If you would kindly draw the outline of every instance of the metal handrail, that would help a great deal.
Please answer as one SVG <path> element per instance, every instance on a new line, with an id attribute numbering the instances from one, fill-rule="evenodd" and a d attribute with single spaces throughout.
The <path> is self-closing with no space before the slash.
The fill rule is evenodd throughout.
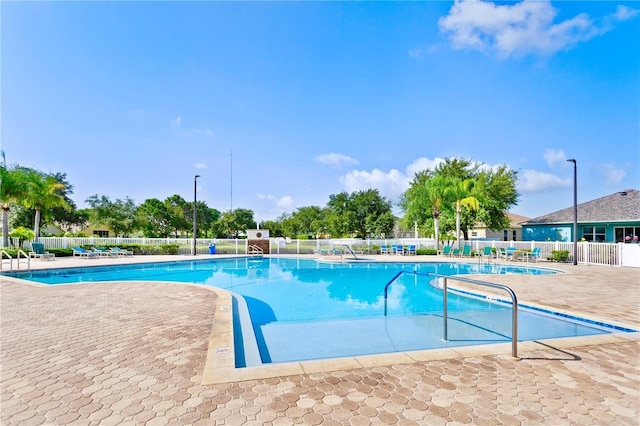
<path id="1" fill-rule="evenodd" d="M 10 272 L 13 272 L 13 257 L 5 250 L 0 250 L 0 271 L 1 269 L 2 271 L 4 262 L 3 263 L 4 257 L 2 256 L 6 255 L 8 259 L 9 257 L 10 263 Z"/>
<path id="2" fill-rule="evenodd" d="M 447 298 L 448 291 L 447 280 L 450 279 L 483 286 L 505 290 L 510 296 L 512 300 L 512 357 L 517 358 L 517 338 L 518 316 L 518 306 L 517 297 L 514 291 L 509 286 L 457 276 L 451 276 L 434 273 L 420 273 L 416 271 L 408 271 L 400 271 L 385 285 L 384 292 L 385 303 L 384 310 L 384 315 L 387 316 L 387 305 L 388 287 L 400 276 L 404 273 L 409 273 L 417 275 L 431 276 L 443 279 L 443 340 L 448 341 L 448 321 Z"/>
<path id="3" fill-rule="evenodd" d="M 27 270 L 30 271 L 30 257 L 21 249 L 20 248 L 17 252 L 17 268 L 20 269 L 20 254 L 24 255 L 27 261 Z"/>
<path id="4" fill-rule="evenodd" d="M 346 248 L 347 248 L 347 249 L 353 256 L 356 260 L 359 260 L 356 255 L 354 251 L 349 246 L 345 244 L 341 245 Z"/>
<path id="5" fill-rule="evenodd" d="M 248 246 L 248 253 L 246 254 L 258 254 L 263 255 L 264 253 L 263 249 L 256 245 L 251 244 L 249 245 Z"/>

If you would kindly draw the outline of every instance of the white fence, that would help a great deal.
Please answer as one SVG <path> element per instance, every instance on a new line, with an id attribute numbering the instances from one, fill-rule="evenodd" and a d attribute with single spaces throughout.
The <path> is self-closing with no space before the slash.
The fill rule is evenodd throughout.
<path id="1" fill-rule="evenodd" d="M 331 250 L 336 249 L 341 250 L 346 246 L 355 251 L 371 254 L 378 253 L 381 245 L 402 244 L 415 244 L 418 249 L 436 249 L 434 239 L 390 239 L 378 240 L 366 239 L 295 240 L 280 238 L 271 238 L 269 254 L 312 254 L 319 249 Z M 640 267 L 640 244 L 578 242 L 577 263 L 618 266 Z M 38 240 L 43 243 L 46 249 L 70 248 L 83 245 L 98 246 L 138 245 L 159 247 L 164 245 L 175 244 L 179 246 L 178 254 L 191 254 L 193 240 L 184 238 L 106 238 L 90 237 L 82 238 L 60 237 L 42 237 Z M 483 247 L 504 248 L 513 247 L 517 249 L 531 250 L 540 247 L 542 260 L 550 257 L 553 251 L 565 250 L 569 252 L 569 262 L 573 262 L 573 242 L 495 241 L 472 240 L 460 243 L 470 245 L 475 252 L 480 252 Z M 209 245 L 215 244 L 217 254 L 247 254 L 247 239 L 197 239 L 196 252 L 200 254 L 209 254 Z M 25 243 L 27 249 L 29 243 Z"/>

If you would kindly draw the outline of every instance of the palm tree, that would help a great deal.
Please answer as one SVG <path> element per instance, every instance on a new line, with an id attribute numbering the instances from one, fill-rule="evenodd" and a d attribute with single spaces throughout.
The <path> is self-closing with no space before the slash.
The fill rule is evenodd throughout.
<path id="1" fill-rule="evenodd" d="M 40 223 L 42 212 L 55 207 L 59 207 L 67 210 L 71 208 L 63 196 L 63 190 L 65 189 L 65 185 L 57 180 L 51 175 L 46 175 L 38 171 L 29 169 L 26 175 L 26 191 L 22 203 L 25 207 L 35 209 L 34 231 L 35 239 L 39 238 L 40 234 Z"/>
<path id="2" fill-rule="evenodd" d="M 435 176 L 435 177 L 427 181 L 426 184 L 425 200 L 432 212 L 434 223 L 434 230 L 436 245 L 436 250 L 439 250 L 439 218 L 443 207 L 452 194 L 450 187 L 450 180 L 441 176 Z"/>
<path id="3" fill-rule="evenodd" d="M 474 185 L 474 180 L 470 179 L 460 180 L 462 179 L 456 179 L 450 189 L 450 190 L 455 200 L 456 218 L 456 236 L 458 243 L 458 248 L 460 248 L 460 218 L 462 207 L 464 207 L 470 210 L 477 210 L 480 204 L 478 199 L 474 195 L 473 187 Z"/>
<path id="4" fill-rule="evenodd" d="M 24 181 L 26 176 L 23 169 L 18 168 L 14 168 L 14 170 L 9 170 L 3 164 L 0 168 L 0 203 L 2 210 L 2 228 L 3 232 L 2 241 L 2 247 L 9 247 L 9 222 L 8 218 L 11 202 L 19 202 L 25 194 L 25 188 Z"/>

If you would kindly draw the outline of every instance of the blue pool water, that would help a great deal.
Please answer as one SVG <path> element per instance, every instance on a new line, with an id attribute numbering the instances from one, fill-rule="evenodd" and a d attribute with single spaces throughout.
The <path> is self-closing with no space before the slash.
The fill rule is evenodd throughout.
<path id="1" fill-rule="evenodd" d="M 477 263 L 340 263 L 320 262 L 310 259 L 264 258 L 237 258 L 50 270 L 10 274 L 15 277 L 49 284 L 85 283 L 107 281 L 162 281 L 195 283 L 227 289 L 234 294 L 234 309 L 236 337 L 238 366 L 277 362 L 459 346 L 511 341 L 511 310 L 509 304 L 461 293 L 450 293 L 448 299 L 449 323 L 448 341 L 442 341 L 442 323 L 443 299 L 442 290 L 433 285 L 433 278 L 422 275 L 429 272 L 447 275 L 468 274 L 554 274 L 554 270 L 516 265 L 506 266 Z M 519 309 L 518 340 L 524 340 L 591 335 L 617 331 L 603 324 L 558 317 L 543 312 Z M 401 270 L 417 272 L 421 274 L 402 274 L 389 288 L 387 303 L 388 315 L 384 316 L 384 286 Z"/>

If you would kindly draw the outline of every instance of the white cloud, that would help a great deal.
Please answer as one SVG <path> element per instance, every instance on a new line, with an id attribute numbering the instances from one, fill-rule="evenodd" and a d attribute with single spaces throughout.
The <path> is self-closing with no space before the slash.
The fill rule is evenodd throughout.
<path id="1" fill-rule="evenodd" d="M 409 164 L 406 168 L 406 174 L 409 180 L 413 179 L 415 173 L 428 169 L 433 169 L 446 160 L 439 158 L 435 158 L 432 160 L 424 157 L 420 157 Z"/>
<path id="2" fill-rule="evenodd" d="M 640 13 L 638 10 L 631 9 L 625 6 L 621 5 L 620 4 L 617 8 L 616 12 L 613 16 L 612 14 L 614 20 L 623 21 L 628 20 L 633 18 Z"/>
<path id="3" fill-rule="evenodd" d="M 190 136 L 195 135 L 200 136 L 204 136 L 208 138 L 215 139 L 216 136 L 212 130 L 208 128 L 195 128 L 185 129 L 181 126 L 183 125 L 182 121 L 182 117 L 178 117 L 171 121 L 171 127 L 176 130 L 177 133 L 183 136 Z"/>
<path id="4" fill-rule="evenodd" d="M 571 187 L 572 183 L 572 179 L 570 178 L 563 179 L 557 176 L 552 174 L 529 169 L 525 169 L 520 172 L 517 186 L 520 193 L 531 193 L 540 192 L 562 188 Z"/>
<path id="5" fill-rule="evenodd" d="M 339 180 L 343 186 L 345 191 L 349 192 L 360 191 L 368 189 L 378 189 L 380 194 L 388 198 L 393 202 L 397 201 L 398 197 L 409 188 L 410 183 L 416 172 L 428 169 L 432 169 L 445 160 L 440 158 L 430 159 L 422 157 L 415 160 L 407 166 L 404 173 L 396 169 L 392 169 L 386 172 L 379 169 L 374 169 L 370 171 L 362 170 L 354 170 L 340 177 Z"/>
<path id="6" fill-rule="evenodd" d="M 527 0 L 514 4 L 498 4 L 490 2 L 471 0 L 456 0 L 447 16 L 440 18 L 439 23 L 440 30 L 448 35 L 451 44 L 454 49 L 470 49 L 493 53 L 497 53 L 500 57 L 523 56 L 530 54 L 551 55 L 603 34 L 610 30 L 616 22 L 633 18 L 639 12 L 620 5 L 615 12 L 600 19 L 594 19 L 584 13 L 554 24 L 557 12 L 549 0 Z"/>
<path id="7" fill-rule="evenodd" d="M 408 55 L 414 58 L 419 58 L 423 56 L 425 52 L 426 51 L 422 48 L 417 48 L 409 50 Z"/>
<path id="8" fill-rule="evenodd" d="M 197 169 L 206 169 L 207 167 L 207 165 L 203 163 L 197 163 L 193 166 Z"/>
<path id="9" fill-rule="evenodd" d="M 269 194 L 264 194 L 258 193 L 256 195 L 259 200 L 264 200 L 268 201 L 277 207 L 283 210 L 291 210 L 294 206 L 294 201 L 292 197 L 288 195 L 279 198 L 273 195 Z"/>
<path id="10" fill-rule="evenodd" d="M 187 131 L 184 132 L 185 134 L 189 134 L 202 135 L 206 137 L 214 139 L 215 135 L 211 130 L 207 128 L 208 129 L 194 129 Z"/>
<path id="11" fill-rule="evenodd" d="M 326 154 L 320 155 L 313 160 L 319 163 L 326 164 L 336 168 L 339 168 L 345 165 L 354 165 L 359 164 L 357 160 L 349 156 L 343 154 L 333 153 Z"/>
<path id="12" fill-rule="evenodd" d="M 610 185 L 615 185 L 619 184 L 623 180 L 626 175 L 626 170 L 618 168 L 612 163 L 605 163 L 597 166 L 598 172 L 603 176 L 605 180 L 605 184 Z"/>
<path id="13" fill-rule="evenodd" d="M 547 148 L 544 152 L 543 156 L 550 168 L 552 168 L 558 163 L 566 161 L 566 157 L 563 150 L 558 150 Z"/>

